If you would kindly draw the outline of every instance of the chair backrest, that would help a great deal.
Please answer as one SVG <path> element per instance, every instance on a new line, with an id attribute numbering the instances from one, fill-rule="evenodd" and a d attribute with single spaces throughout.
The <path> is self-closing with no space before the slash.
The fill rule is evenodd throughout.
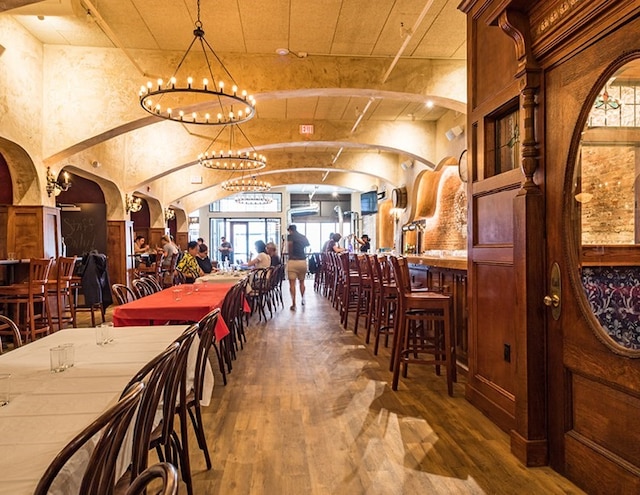
<path id="1" fill-rule="evenodd" d="M 13 340 L 14 348 L 22 346 L 22 342 L 21 335 L 19 329 L 15 323 L 11 319 L 4 315 L 0 315 L 0 334 L 8 333 L 12 336 Z M 0 355 L 3 351 L 2 342 L 0 339 Z"/>
<path id="2" fill-rule="evenodd" d="M 154 293 L 154 288 L 150 285 L 142 278 L 138 279 L 134 279 L 132 282 L 133 289 L 139 299 L 140 298 L 150 295 Z"/>
<path id="3" fill-rule="evenodd" d="M 50 271 L 53 263 L 53 258 L 31 258 L 29 266 L 29 291 L 33 294 L 40 294 L 44 293 L 47 282 L 48 283 Z"/>
<path id="4" fill-rule="evenodd" d="M 405 258 L 401 256 L 392 256 L 389 258 L 393 268 L 393 272 L 396 282 L 397 289 L 400 295 L 408 295 L 411 291 L 410 276 L 408 266 Z"/>
<path id="5" fill-rule="evenodd" d="M 147 468 L 135 478 L 127 489 L 125 495 L 142 495 L 147 493 L 146 489 L 151 482 L 157 479 L 162 479 L 162 485 L 159 492 L 153 492 L 159 495 L 177 495 L 179 482 L 177 469 L 171 464 L 167 462 L 162 462 L 153 465 Z M 159 488 L 154 485 L 154 489 Z"/>
<path id="6" fill-rule="evenodd" d="M 73 257 L 58 257 L 56 263 L 57 275 L 57 279 L 58 289 L 69 285 L 73 276 L 74 271 L 76 264 L 77 257 L 75 256 Z"/>
<path id="7" fill-rule="evenodd" d="M 123 397 L 136 382 L 141 381 L 146 384 L 145 392 L 140 402 L 135 422 L 132 444 L 131 477 L 136 477 L 147 467 L 148 455 L 151 435 L 154 425 L 155 416 L 164 393 L 165 387 L 174 370 L 175 361 L 180 344 L 174 342 L 161 353 L 155 357 L 139 370 L 130 381 L 123 393 Z"/>
<path id="8" fill-rule="evenodd" d="M 218 307 L 208 314 L 198 323 L 200 340 L 197 356 L 196 363 L 193 388 L 196 401 L 201 401 L 203 397 L 203 388 L 206 371 L 206 366 L 209 360 L 209 353 L 212 345 L 215 339 L 215 329 L 221 310 Z"/>
<path id="9" fill-rule="evenodd" d="M 115 283 L 117 284 L 112 284 L 112 293 L 119 305 L 125 304 L 129 302 L 133 301 L 137 299 L 136 295 L 130 288 L 123 284 L 119 284 Z"/>
<path id="10" fill-rule="evenodd" d="M 115 483 L 115 476 L 117 455 L 120 450 L 130 423 L 143 395 L 144 385 L 139 382 L 130 387 L 120 400 L 89 425 L 65 446 L 54 459 L 41 478 L 35 490 L 34 495 L 46 495 L 59 472 L 74 454 L 95 435 L 102 432 L 87 464 L 79 493 L 90 493 L 94 495 L 105 495 L 111 492 Z"/>
<path id="11" fill-rule="evenodd" d="M 159 292 L 163 290 L 158 278 L 151 276 L 146 276 L 141 278 L 141 280 L 144 280 L 153 290 L 153 292 Z"/>

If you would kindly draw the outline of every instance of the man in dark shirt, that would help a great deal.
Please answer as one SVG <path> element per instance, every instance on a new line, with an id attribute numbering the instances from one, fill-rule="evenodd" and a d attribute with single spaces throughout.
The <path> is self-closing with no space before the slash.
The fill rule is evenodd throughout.
<path id="1" fill-rule="evenodd" d="M 296 225 L 290 225 L 288 228 L 288 254 L 287 271 L 290 288 L 292 303 L 289 310 L 296 311 L 296 280 L 298 280 L 301 294 L 301 303 L 304 307 L 305 303 L 304 295 L 305 293 L 305 287 L 304 283 L 307 270 L 306 254 L 305 250 L 309 245 L 308 239 L 297 231 Z"/>

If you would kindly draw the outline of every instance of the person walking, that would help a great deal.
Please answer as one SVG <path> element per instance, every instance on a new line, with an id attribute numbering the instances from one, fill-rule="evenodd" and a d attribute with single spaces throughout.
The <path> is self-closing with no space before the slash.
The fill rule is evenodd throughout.
<path id="1" fill-rule="evenodd" d="M 305 250 L 309 245 L 308 239 L 297 231 L 297 226 L 292 224 L 288 228 L 288 252 L 287 273 L 289 282 L 292 304 L 289 310 L 296 311 L 296 280 L 298 280 L 300 289 L 301 298 L 301 303 L 304 307 L 305 303 L 304 295 L 305 293 L 305 285 L 304 285 L 307 269 L 306 255 Z"/>

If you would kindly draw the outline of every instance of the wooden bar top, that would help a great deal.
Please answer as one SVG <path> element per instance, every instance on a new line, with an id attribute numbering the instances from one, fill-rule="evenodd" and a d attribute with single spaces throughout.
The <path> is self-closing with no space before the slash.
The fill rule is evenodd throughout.
<path id="1" fill-rule="evenodd" d="M 466 271 L 468 262 L 466 258 L 456 257 L 437 257 L 421 255 L 408 255 L 406 256 L 408 263 L 412 264 L 451 269 L 462 270 Z"/>

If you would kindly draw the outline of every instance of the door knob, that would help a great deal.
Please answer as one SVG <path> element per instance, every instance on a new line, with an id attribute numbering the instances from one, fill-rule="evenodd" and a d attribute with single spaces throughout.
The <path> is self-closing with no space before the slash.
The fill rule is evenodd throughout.
<path id="1" fill-rule="evenodd" d="M 559 307 L 560 303 L 560 299 L 558 295 L 556 294 L 550 295 L 552 296 L 546 295 L 543 300 L 543 301 L 545 305 L 551 307 L 555 308 Z"/>

